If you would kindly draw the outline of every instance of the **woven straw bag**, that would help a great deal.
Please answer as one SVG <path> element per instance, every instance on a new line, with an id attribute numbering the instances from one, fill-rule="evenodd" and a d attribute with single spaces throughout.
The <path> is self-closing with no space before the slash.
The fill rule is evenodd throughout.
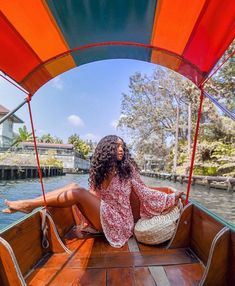
<path id="1" fill-rule="evenodd" d="M 181 206 L 175 206 L 169 213 L 152 217 L 151 219 L 139 219 L 135 226 L 134 231 L 137 240 L 145 244 L 151 244 L 149 245 L 159 244 L 164 242 L 170 239 L 173 235 L 176 228 L 177 222 L 179 218 L 181 210 Z"/>

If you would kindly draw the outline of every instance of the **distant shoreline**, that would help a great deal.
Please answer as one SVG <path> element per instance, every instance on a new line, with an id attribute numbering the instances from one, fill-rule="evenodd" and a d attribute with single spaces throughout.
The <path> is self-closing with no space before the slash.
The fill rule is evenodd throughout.
<path id="1" fill-rule="evenodd" d="M 221 189 L 226 190 L 231 192 L 235 191 L 235 178 L 231 177 L 213 176 L 192 176 L 192 185 L 196 184 L 199 185 L 205 186 L 209 188 Z M 186 175 L 181 175 L 166 173 L 159 173 L 155 172 L 141 171 L 141 175 L 147 176 L 148 177 L 152 177 L 162 179 L 166 179 L 175 182 L 180 182 L 182 185 L 185 181 L 187 184 L 188 180 L 188 176 Z"/>

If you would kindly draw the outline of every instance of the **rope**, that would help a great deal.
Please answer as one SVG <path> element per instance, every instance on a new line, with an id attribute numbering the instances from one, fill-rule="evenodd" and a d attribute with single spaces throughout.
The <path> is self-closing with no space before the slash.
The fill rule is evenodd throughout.
<path id="1" fill-rule="evenodd" d="M 200 121 L 201 116 L 203 99 L 204 99 L 204 86 L 209 79 L 235 54 L 235 50 L 230 54 L 229 54 L 221 64 L 208 76 L 200 86 L 201 93 L 200 98 L 200 105 L 198 110 L 198 114 L 196 128 L 194 137 L 194 141 L 192 154 L 191 161 L 189 177 L 188 181 L 186 198 L 185 203 L 188 204 L 188 200 L 191 186 L 193 169 L 196 150 L 197 141 L 198 137 Z M 206 96 L 215 104 L 225 113 L 234 120 L 235 120 L 235 118 L 234 114 L 229 111 L 225 108 L 219 103 L 211 96 L 207 93 L 205 93 Z"/>
<path id="2" fill-rule="evenodd" d="M 207 81 L 222 67 L 229 59 L 230 58 L 235 54 L 235 50 L 230 54 L 229 54 L 221 64 L 207 77 L 202 84 L 203 87 Z"/>
<path id="3" fill-rule="evenodd" d="M 192 176 L 194 164 L 194 162 L 196 150 L 197 141 L 198 137 L 200 121 L 202 110 L 202 105 L 204 97 L 204 92 L 203 87 L 200 87 L 201 91 L 200 98 L 200 105 L 199 105 L 197 121 L 195 133 L 194 140 L 192 155 L 191 160 L 190 170 L 188 182 L 187 189 L 186 198 L 185 203 L 188 204 L 188 200 L 191 186 Z"/>
<path id="4" fill-rule="evenodd" d="M 222 105 L 214 98 L 209 94 L 206 92 L 204 92 L 204 95 L 208 98 L 218 107 L 227 115 L 232 119 L 235 121 L 235 114 L 230 111 L 227 109 Z"/>
<path id="5" fill-rule="evenodd" d="M 43 196 L 44 203 L 46 210 L 47 208 L 47 204 L 45 194 L 44 186 L 43 182 L 41 169 L 39 157 L 38 152 L 37 146 L 35 133 L 34 128 L 33 119 L 32 114 L 31 107 L 30 103 L 32 96 L 30 93 L 27 98 L 28 107 L 29 111 L 31 127 L 32 131 L 34 146 L 36 158 L 38 171 L 39 176 L 40 180 L 41 188 Z"/>
<path id="6" fill-rule="evenodd" d="M 47 249 L 49 247 L 48 234 L 48 227 L 46 219 L 47 217 L 47 211 L 48 210 L 44 209 L 40 211 L 42 218 L 41 224 L 42 236 L 42 240 L 41 244 L 44 249 Z"/>
<path id="7" fill-rule="evenodd" d="M 1 77 L 10 83 L 23 92 L 28 95 L 30 94 L 22 88 L 20 87 L 16 84 L 8 79 L 4 76 L 0 74 Z"/>

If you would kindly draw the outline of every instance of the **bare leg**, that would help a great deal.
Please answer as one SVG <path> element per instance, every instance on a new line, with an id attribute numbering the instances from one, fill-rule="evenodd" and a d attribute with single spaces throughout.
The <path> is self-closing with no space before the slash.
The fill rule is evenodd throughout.
<path id="1" fill-rule="evenodd" d="M 85 189 L 76 184 L 71 184 L 64 187 L 51 192 L 46 194 L 47 205 L 53 207 L 68 207 L 77 204 L 79 208 L 82 213 L 93 225 L 97 230 L 102 230 L 100 219 L 100 199 L 90 193 Z M 9 213 L 16 211 L 26 212 L 27 213 L 32 211 L 33 209 L 44 205 L 44 201 L 42 196 L 37 198 L 28 200 L 18 201 L 5 201 L 5 203 L 8 207 L 8 209 L 2 211 Z"/>

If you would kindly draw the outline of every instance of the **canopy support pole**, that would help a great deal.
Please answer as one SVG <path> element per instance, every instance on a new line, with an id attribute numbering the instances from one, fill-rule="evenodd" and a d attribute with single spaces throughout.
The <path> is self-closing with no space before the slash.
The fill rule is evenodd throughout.
<path id="1" fill-rule="evenodd" d="M 29 95 L 29 92 L 24 89 L 20 86 L 15 83 L 11 80 L 9 80 L 5 75 L 4 77 L 1 73 L 0 75 L 3 79 L 7 81 L 11 84 L 17 88 L 21 91 L 28 95 Z"/>
<path id="2" fill-rule="evenodd" d="M 202 110 L 202 105 L 204 97 L 204 91 L 202 85 L 200 88 L 201 92 L 200 97 L 200 104 L 198 110 L 198 115 L 197 120 L 195 133 L 194 137 L 194 141 L 192 153 L 190 169 L 189 173 L 189 177 L 188 181 L 186 197 L 185 203 L 188 204 L 188 200 L 191 186 L 192 178 L 194 163 L 195 156 L 197 143 L 199 130 L 200 121 Z"/>
<path id="3" fill-rule="evenodd" d="M 233 50 L 232 53 L 230 53 L 218 67 L 207 77 L 201 85 L 202 86 L 204 86 L 209 79 L 213 77 L 212 76 L 226 63 L 235 53 L 235 50 Z"/>
<path id="4" fill-rule="evenodd" d="M 14 109 L 8 113 L 3 117 L 0 119 L 0 124 L 1 124 L 6 120 L 18 110 L 26 103 L 27 103 L 27 99 L 26 97 L 22 103 L 21 103 Z"/>
<path id="5" fill-rule="evenodd" d="M 27 98 L 28 107 L 29 111 L 30 120 L 32 132 L 34 144 L 35 153 L 36 157 L 38 171 L 41 187 L 43 196 L 44 204 L 44 205 L 47 211 L 47 204 L 45 194 L 44 186 L 42 177 L 42 173 L 40 163 L 38 152 L 36 138 L 34 128 L 33 119 L 32 114 L 31 107 L 30 103 L 32 96 L 30 93 Z"/>
<path id="6" fill-rule="evenodd" d="M 27 96 L 22 103 L 20 103 L 17 107 L 7 114 L 2 118 L 0 120 L 0 124 L 1 124 L 6 120 L 18 110 L 27 102 L 28 102 L 28 99 L 29 93 L 19 86 L 1 74 L 0 73 L 0 77 L 1 77 L 5 80 L 7 81 L 18 89 L 26 94 L 27 94 Z M 32 97 L 31 94 L 30 97 Z"/>
<path id="7" fill-rule="evenodd" d="M 235 53 L 235 50 L 233 50 L 217 68 L 208 76 L 200 86 L 200 92 L 201 90 L 200 99 L 200 105 L 199 105 L 197 121 L 195 133 L 194 137 L 194 141 L 192 153 L 190 168 L 189 175 L 188 183 L 187 188 L 186 198 L 185 203 L 188 204 L 188 200 L 191 186 L 192 178 L 194 163 L 195 156 L 197 143 L 199 130 L 200 121 L 202 109 L 202 105 L 204 97 L 204 86 L 209 79 L 228 61 Z M 209 99 L 213 102 L 212 98 L 206 94 Z"/>

